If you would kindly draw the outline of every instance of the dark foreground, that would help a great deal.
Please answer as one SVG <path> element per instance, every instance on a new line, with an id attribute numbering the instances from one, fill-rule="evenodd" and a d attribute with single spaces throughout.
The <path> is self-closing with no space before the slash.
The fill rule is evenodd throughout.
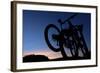
<path id="1" fill-rule="evenodd" d="M 27 62 L 37 62 L 50 61 L 58 61 L 71 60 L 79 60 L 90 59 L 90 56 L 86 57 L 72 57 L 62 58 L 50 59 L 47 57 L 43 55 L 28 55 L 23 57 L 23 61 L 24 63 Z"/>

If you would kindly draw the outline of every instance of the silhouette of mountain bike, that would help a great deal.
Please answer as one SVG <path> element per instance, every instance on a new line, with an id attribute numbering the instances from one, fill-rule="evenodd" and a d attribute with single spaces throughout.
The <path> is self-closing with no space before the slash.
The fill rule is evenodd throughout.
<path id="1" fill-rule="evenodd" d="M 65 48 L 69 48 L 70 52 L 72 56 L 72 57 L 76 58 L 79 57 L 79 53 L 80 51 L 78 50 L 82 50 L 81 51 L 83 55 L 83 57 L 88 58 L 90 57 L 90 52 L 89 52 L 85 41 L 84 38 L 83 34 L 82 33 L 83 27 L 82 23 L 81 25 L 73 25 L 71 21 L 69 20 L 71 19 L 78 15 L 77 13 L 73 15 L 64 21 L 63 22 L 60 18 L 58 21 L 60 24 L 60 30 L 56 25 L 52 24 L 49 24 L 45 29 L 44 33 L 46 42 L 49 48 L 55 52 L 59 52 L 60 51 L 63 57 L 63 58 L 67 58 L 68 57 L 68 53 L 66 52 L 64 48 L 67 47 Z M 67 22 L 69 26 L 68 28 L 62 28 L 62 24 L 65 24 Z"/>

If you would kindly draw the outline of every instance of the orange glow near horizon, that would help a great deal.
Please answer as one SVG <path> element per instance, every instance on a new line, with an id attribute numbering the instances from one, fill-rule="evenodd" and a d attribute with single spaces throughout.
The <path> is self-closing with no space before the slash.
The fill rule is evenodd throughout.
<path id="1" fill-rule="evenodd" d="M 28 52 L 23 52 L 23 57 L 29 55 L 43 55 L 49 58 L 50 59 L 62 58 L 62 56 L 61 52 L 55 52 L 49 49 L 45 50 L 37 51 L 32 50 L 34 51 L 28 51 L 30 52 L 26 51 Z M 67 49 L 67 51 L 65 50 L 68 56 L 71 56 L 70 50 Z M 81 56 L 83 56 L 82 52 L 79 50 L 80 51 L 79 54 Z"/>
<path id="2" fill-rule="evenodd" d="M 46 56 L 50 59 L 62 58 L 62 56 L 60 52 L 54 52 L 50 50 L 49 51 L 45 50 L 41 51 L 37 51 L 25 52 L 24 51 L 23 56 L 35 54 L 33 55 L 42 55 Z"/>

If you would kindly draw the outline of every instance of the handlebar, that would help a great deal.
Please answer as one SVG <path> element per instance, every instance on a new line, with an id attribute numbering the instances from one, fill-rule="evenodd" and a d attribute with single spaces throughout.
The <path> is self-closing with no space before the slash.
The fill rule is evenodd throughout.
<path id="1" fill-rule="evenodd" d="M 61 24 L 63 24 L 73 18 L 79 14 L 77 13 L 75 13 L 75 14 L 71 16 L 67 19 L 64 21 L 63 21 L 60 19 L 58 19 L 58 22 Z"/>

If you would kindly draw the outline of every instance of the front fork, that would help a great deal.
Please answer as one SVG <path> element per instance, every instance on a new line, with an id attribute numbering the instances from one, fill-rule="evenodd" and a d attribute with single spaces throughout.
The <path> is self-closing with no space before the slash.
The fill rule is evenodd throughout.
<path id="1" fill-rule="evenodd" d="M 60 40 L 57 42 L 59 42 L 59 46 L 61 50 L 61 53 L 64 59 L 68 59 L 66 58 L 68 57 L 65 50 L 64 49 L 64 45 L 65 41 L 64 36 L 62 33 L 60 36 Z"/>
<path id="2" fill-rule="evenodd" d="M 61 47 L 60 48 L 61 53 L 64 59 L 66 59 L 68 57 L 64 49 L 63 44 L 64 46 L 64 40 L 65 42 L 63 34 L 58 35 L 54 34 L 53 33 L 52 37 L 54 41 L 57 41 L 57 46 Z"/>

